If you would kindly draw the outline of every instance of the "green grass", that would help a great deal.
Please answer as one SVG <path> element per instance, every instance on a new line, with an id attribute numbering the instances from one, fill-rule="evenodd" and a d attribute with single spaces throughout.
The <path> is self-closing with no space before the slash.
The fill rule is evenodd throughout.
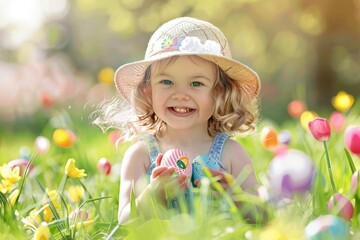
<path id="1" fill-rule="evenodd" d="M 308 193 L 295 196 L 285 207 L 277 207 L 257 197 L 241 194 L 229 195 L 226 191 L 220 196 L 211 201 L 213 188 L 217 188 L 216 181 L 210 177 L 210 182 L 194 190 L 194 209 L 191 214 L 186 212 L 181 214 L 169 210 L 161 211 L 161 216 L 145 222 L 142 218 L 137 218 L 124 225 L 117 225 L 117 208 L 119 200 L 118 195 L 120 182 L 119 173 L 122 156 L 130 143 L 121 144 L 117 150 L 108 140 L 108 134 L 104 134 L 96 127 L 91 125 L 88 119 L 78 117 L 76 113 L 60 112 L 44 121 L 41 117 L 42 128 L 30 124 L 18 126 L 14 125 L 7 129 L 3 127 L 0 134 L 0 165 L 19 158 L 21 154 L 28 153 L 34 166 L 34 170 L 28 173 L 15 187 L 22 190 L 17 203 L 12 207 L 8 201 L 9 194 L 0 194 L 0 233 L 7 239 L 30 239 L 33 235 L 31 228 L 24 228 L 23 220 L 30 215 L 32 210 L 39 211 L 47 202 L 54 217 L 49 223 L 51 234 L 50 239 L 120 239 L 124 238 L 133 239 L 257 239 L 266 228 L 260 214 L 256 223 L 249 223 L 244 219 L 245 211 L 267 212 L 268 224 L 282 228 L 285 233 L 289 226 L 295 226 L 301 234 L 307 223 L 321 215 L 328 214 L 327 204 L 331 191 L 322 142 L 316 142 L 309 132 L 303 129 L 297 120 L 290 120 L 280 126 L 265 120 L 259 125 L 259 131 L 264 126 L 272 125 L 279 132 L 286 129 L 292 133 L 292 139 L 289 147 L 303 151 L 313 160 L 317 168 L 312 190 Z M 337 190 L 356 202 L 356 199 L 350 190 L 350 182 L 352 171 L 343 143 L 343 133 L 333 133 L 328 143 L 333 172 Z M 273 157 L 273 153 L 263 148 L 260 142 L 259 132 L 247 137 L 235 137 L 245 147 L 253 160 L 255 170 L 260 181 L 266 180 L 266 170 Z M 72 129 L 78 138 L 71 148 L 61 148 L 52 143 L 52 133 L 58 126 Z M 64 179 L 65 164 L 69 158 L 75 158 L 78 169 L 85 169 L 87 177 L 79 179 Z M 44 154 L 35 153 L 34 141 L 39 134 L 50 139 L 51 145 L 49 151 Z M 109 159 L 113 166 L 112 174 L 106 177 L 97 170 L 97 161 L 103 157 Z M 81 219 L 70 220 L 70 212 L 78 207 L 89 215 L 88 219 L 94 222 L 88 226 L 83 226 Z M 78 202 L 73 202 L 69 196 L 69 187 L 79 185 L 83 190 L 83 198 Z M 359 205 L 351 223 L 354 233 L 353 239 L 358 239 L 360 224 Z M 59 196 L 57 209 L 47 197 L 45 189 L 57 190 Z M 359 124 L 359 119 L 354 110 L 348 117 L 348 124 Z M 360 158 L 349 154 L 356 170 L 360 168 Z M 230 199 L 241 199 L 242 208 L 230 208 L 235 203 Z M 71 227 L 78 222 L 78 228 Z M 42 212 L 39 217 L 45 217 Z"/>

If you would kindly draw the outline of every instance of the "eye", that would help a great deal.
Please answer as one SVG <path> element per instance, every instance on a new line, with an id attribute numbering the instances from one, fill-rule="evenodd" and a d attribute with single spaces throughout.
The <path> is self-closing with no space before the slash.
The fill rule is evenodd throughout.
<path id="1" fill-rule="evenodd" d="M 172 85 L 173 84 L 171 80 L 165 79 L 166 80 L 161 80 L 163 81 L 159 82 L 165 85 Z"/>
<path id="2" fill-rule="evenodd" d="M 190 85 L 193 87 L 198 87 L 204 85 L 200 82 L 194 81 L 196 82 L 192 82 Z"/>

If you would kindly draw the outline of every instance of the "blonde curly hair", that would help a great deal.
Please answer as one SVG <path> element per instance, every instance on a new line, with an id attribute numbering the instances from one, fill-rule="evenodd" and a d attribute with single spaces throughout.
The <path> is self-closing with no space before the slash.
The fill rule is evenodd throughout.
<path id="1" fill-rule="evenodd" d="M 95 113 L 95 118 L 93 123 L 97 125 L 104 131 L 111 129 L 120 129 L 121 141 L 132 139 L 132 137 L 143 134 L 143 132 L 153 134 L 159 137 L 166 131 L 166 123 L 156 116 L 152 106 L 151 94 L 149 94 L 150 80 L 153 72 L 159 68 L 163 68 L 175 61 L 178 57 L 176 56 L 156 62 L 149 66 L 144 74 L 143 80 L 133 92 L 130 104 L 119 96 L 107 102 L 102 102 Z M 249 93 L 236 82 L 226 75 L 224 71 L 215 64 L 216 74 L 214 85 L 212 90 L 215 103 L 215 109 L 213 114 L 208 121 L 208 135 L 213 136 L 220 132 L 224 132 L 230 135 L 239 134 L 246 134 L 254 131 L 258 117 L 258 106 L 257 99 L 252 97 Z M 191 56 L 192 61 L 199 61 L 200 57 L 196 56 Z M 203 62 L 208 60 L 201 59 Z"/>

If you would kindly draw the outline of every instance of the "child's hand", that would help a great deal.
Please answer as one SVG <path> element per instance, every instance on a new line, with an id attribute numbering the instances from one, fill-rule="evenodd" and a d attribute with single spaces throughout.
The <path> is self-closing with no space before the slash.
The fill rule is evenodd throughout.
<path id="1" fill-rule="evenodd" d="M 151 180 L 150 185 L 152 190 L 159 199 L 164 203 L 166 202 L 166 199 L 172 199 L 176 197 L 181 191 L 185 190 L 188 186 L 188 180 L 186 176 L 184 175 L 177 176 L 176 172 L 176 168 L 167 166 L 156 166 L 153 170 L 151 176 Z M 162 155 L 160 153 L 157 159 L 157 163 L 160 162 L 159 157 L 161 161 Z"/>
<path id="2" fill-rule="evenodd" d="M 218 180 L 217 182 L 220 184 L 225 191 L 229 190 L 233 185 L 235 181 L 232 175 L 224 171 L 212 169 L 211 168 L 202 169 L 209 171 L 213 177 L 217 178 Z M 199 186 L 202 180 L 198 179 L 193 183 L 197 186 Z"/>

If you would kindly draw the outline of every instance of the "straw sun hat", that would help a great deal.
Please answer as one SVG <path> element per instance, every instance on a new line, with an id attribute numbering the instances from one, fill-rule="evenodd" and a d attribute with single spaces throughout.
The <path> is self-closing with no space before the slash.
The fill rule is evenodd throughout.
<path id="1" fill-rule="evenodd" d="M 159 60 L 174 56 L 178 56 L 195 55 L 212 62 L 216 64 L 231 78 L 239 83 L 241 87 L 253 97 L 258 95 L 260 88 L 260 81 L 258 75 L 251 69 L 247 66 L 237 61 L 232 59 L 228 41 L 221 31 L 211 23 L 197 19 L 188 17 L 181 17 L 169 21 L 165 23 L 156 30 L 150 39 L 147 48 L 144 60 L 134 62 L 123 65 L 118 68 L 115 74 L 115 85 L 120 94 L 130 103 L 132 93 L 143 79 L 147 67 Z"/>

